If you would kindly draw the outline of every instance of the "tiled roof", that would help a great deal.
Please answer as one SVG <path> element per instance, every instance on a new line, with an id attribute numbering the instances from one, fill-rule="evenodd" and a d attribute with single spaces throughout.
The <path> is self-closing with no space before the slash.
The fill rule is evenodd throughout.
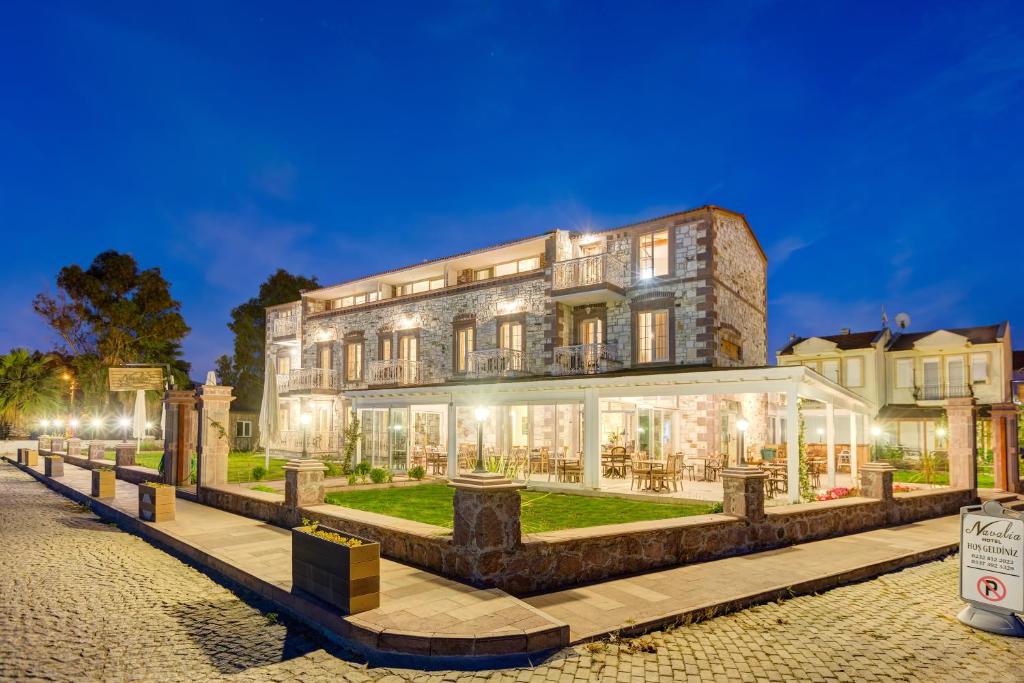
<path id="1" fill-rule="evenodd" d="M 843 334 L 814 337 L 834 342 L 839 350 L 848 350 L 869 348 L 879 341 L 885 330 L 872 330 L 874 331 L 854 332 Z M 793 355 L 793 347 L 813 337 L 802 337 L 793 339 L 778 353 L 781 355 Z"/>
<path id="2" fill-rule="evenodd" d="M 951 328 L 944 330 L 965 337 L 973 344 L 979 344 L 996 343 L 1004 337 L 1006 323 L 965 328 Z M 940 330 L 933 330 L 929 331 L 898 334 L 894 336 L 888 350 L 895 351 L 912 350 L 916 342 Z"/>

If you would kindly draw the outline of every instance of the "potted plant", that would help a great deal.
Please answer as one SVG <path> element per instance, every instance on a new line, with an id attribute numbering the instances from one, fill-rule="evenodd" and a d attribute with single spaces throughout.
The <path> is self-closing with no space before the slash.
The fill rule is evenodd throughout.
<path id="1" fill-rule="evenodd" d="M 380 543 L 341 532 L 308 520 L 303 520 L 303 526 L 292 529 L 292 573 L 293 587 L 316 597 L 348 614 L 358 613 L 379 607 L 380 565 Z"/>
<path id="2" fill-rule="evenodd" d="M 48 455 L 44 457 L 44 467 L 45 475 L 52 478 L 57 477 L 62 477 L 64 473 L 64 460 L 62 456 L 56 455 Z"/>
<path id="3" fill-rule="evenodd" d="M 115 494 L 115 486 L 116 480 L 115 469 L 107 467 L 91 470 L 92 481 L 91 496 L 99 498 L 113 498 Z"/>
<path id="4" fill-rule="evenodd" d="M 144 521 L 158 523 L 175 519 L 175 488 L 167 484 L 156 482 L 139 483 L 138 492 L 139 518 Z"/>

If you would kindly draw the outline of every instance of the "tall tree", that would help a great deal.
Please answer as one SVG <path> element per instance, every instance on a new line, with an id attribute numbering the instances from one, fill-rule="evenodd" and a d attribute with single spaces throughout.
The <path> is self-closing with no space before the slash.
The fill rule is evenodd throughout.
<path id="1" fill-rule="evenodd" d="M 87 269 L 75 264 L 61 268 L 57 278 L 58 293 L 56 297 L 43 292 L 34 299 L 34 309 L 61 337 L 66 355 L 70 355 L 87 402 L 107 404 L 108 399 L 103 368 L 131 363 L 168 364 L 178 385 L 188 384 L 189 364 L 182 359 L 181 342 L 190 330 L 180 313 L 181 303 L 172 297 L 169 284 L 158 268 L 140 269 L 133 256 L 115 251 L 107 251 L 98 255 Z"/>
<path id="2" fill-rule="evenodd" d="M 260 285 L 258 296 L 243 303 L 231 311 L 231 322 L 227 325 L 235 335 L 233 356 L 221 356 L 217 361 L 217 370 L 223 383 L 234 387 L 235 403 L 238 407 L 254 410 L 258 409 L 261 402 L 264 377 L 266 332 L 266 308 L 299 300 L 302 291 L 317 288 L 319 284 L 316 277 L 307 278 L 279 269 Z"/>
<path id="3" fill-rule="evenodd" d="M 62 405 L 63 389 L 60 378 L 61 363 L 58 358 L 21 348 L 15 348 L 10 353 L 0 356 L 0 421 L 17 428 L 27 428 L 30 420 L 43 417 L 47 414 L 58 412 Z"/>

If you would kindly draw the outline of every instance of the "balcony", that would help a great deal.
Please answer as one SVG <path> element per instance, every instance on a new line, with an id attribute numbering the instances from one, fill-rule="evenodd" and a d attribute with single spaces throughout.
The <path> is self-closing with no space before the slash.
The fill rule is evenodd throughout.
<path id="1" fill-rule="evenodd" d="M 271 335 L 273 339 L 292 337 L 296 336 L 297 324 L 295 317 L 285 317 L 273 318 L 271 321 Z"/>
<path id="2" fill-rule="evenodd" d="M 933 385 L 918 386 L 914 388 L 914 397 L 916 401 L 937 401 L 952 398 L 969 398 L 973 396 L 973 390 L 971 386 L 967 384 L 939 384 Z"/>
<path id="3" fill-rule="evenodd" d="M 586 344 L 558 347 L 554 349 L 554 362 L 552 368 L 552 375 L 582 375 L 599 374 L 622 368 L 622 364 L 618 357 L 616 345 L 612 344 L 602 343 L 598 344 Z"/>
<path id="4" fill-rule="evenodd" d="M 592 304 L 612 300 L 621 300 L 626 295 L 624 291 L 628 284 L 628 268 L 623 260 L 613 254 L 603 253 L 554 263 L 552 267 L 552 298 L 567 304 L 576 305 Z"/>
<path id="5" fill-rule="evenodd" d="M 279 394 L 311 393 L 316 394 L 334 394 L 339 392 L 343 384 L 341 373 L 333 370 L 313 368 L 304 368 L 277 375 L 278 389 Z"/>
<path id="6" fill-rule="evenodd" d="M 474 377 L 505 377 L 525 374 L 524 354 L 521 350 L 505 348 L 474 351 L 468 354 L 468 364 L 469 368 L 467 374 Z"/>
<path id="7" fill-rule="evenodd" d="M 376 360 L 369 363 L 367 375 L 367 383 L 372 386 L 403 385 L 413 385 L 425 383 L 427 374 L 424 362 L 400 359 L 393 359 L 389 360 Z"/>

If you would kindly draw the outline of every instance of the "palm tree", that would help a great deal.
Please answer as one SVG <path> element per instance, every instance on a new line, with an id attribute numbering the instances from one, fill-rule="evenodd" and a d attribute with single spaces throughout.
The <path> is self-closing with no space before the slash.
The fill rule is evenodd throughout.
<path id="1" fill-rule="evenodd" d="M 53 356 L 30 352 L 23 348 L 18 348 L 5 355 L 0 356 L 0 420 L 16 427 L 24 427 L 29 420 L 60 409 L 63 396 L 57 362 Z"/>

